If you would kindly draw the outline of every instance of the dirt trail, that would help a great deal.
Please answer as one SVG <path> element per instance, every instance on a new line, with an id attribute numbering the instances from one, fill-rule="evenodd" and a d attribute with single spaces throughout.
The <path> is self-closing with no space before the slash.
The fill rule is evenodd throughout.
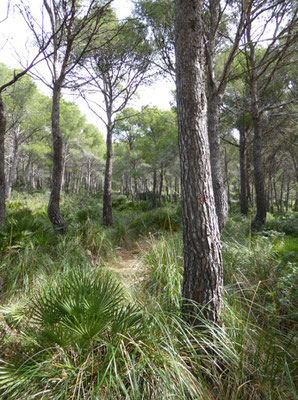
<path id="1" fill-rule="evenodd" d="M 151 245 L 148 241 L 141 241 L 136 243 L 136 247 L 129 250 L 121 248 L 116 252 L 116 257 L 114 261 L 110 262 L 106 265 L 106 268 L 116 273 L 123 282 L 125 284 L 129 286 L 133 285 L 138 282 L 143 280 L 146 273 L 146 269 L 145 264 L 144 257 L 149 249 L 150 249 Z"/>

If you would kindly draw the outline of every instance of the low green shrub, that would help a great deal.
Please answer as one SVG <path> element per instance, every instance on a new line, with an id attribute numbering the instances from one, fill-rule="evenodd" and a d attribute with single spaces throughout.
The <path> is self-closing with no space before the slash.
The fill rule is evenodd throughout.
<path id="1" fill-rule="evenodd" d="M 79 398 L 90 399 L 98 398 L 111 399 L 189 399 L 210 399 L 210 393 L 200 378 L 202 368 L 197 346 L 204 348 L 196 337 L 191 334 L 191 330 L 177 315 L 166 314 L 160 310 L 153 313 L 146 311 L 143 306 L 129 303 L 123 295 L 122 289 L 109 276 L 81 269 L 75 273 L 60 275 L 45 287 L 39 290 L 23 308 L 23 317 L 20 330 L 14 332 L 14 348 L 9 351 L 0 367 L 0 380 L 1 394 L 7 399 L 20 399 L 40 398 L 61 399 Z"/>
<path id="2" fill-rule="evenodd" d="M 289 212 L 285 214 L 280 214 L 274 215 L 267 213 L 267 220 L 265 226 L 265 230 L 272 230 L 280 232 L 284 232 L 286 235 L 290 235 L 293 237 L 297 238 L 298 236 L 298 213 L 296 212 Z"/>
<path id="3" fill-rule="evenodd" d="M 178 231 L 181 226 L 181 221 L 176 211 L 168 208 L 157 208 L 157 209 L 147 212 L 139 216 L 130 224 L 130 228 L 135 231 L 137 235 L 146 235 L 148 232 L 167 231 L 173 232 Z"/>
<path id="4" fill-rule="evenodd" d="M 11 249 L 23 249 L 29 244 L 46 246 L 52 244 L 51 226 L 47 216 L 43 213 L 33 213 L 29 208 L 23 208 L 11 211 L 8 213 L 5 225 L 0 232 L 0 251 L 5 251 Z"/>

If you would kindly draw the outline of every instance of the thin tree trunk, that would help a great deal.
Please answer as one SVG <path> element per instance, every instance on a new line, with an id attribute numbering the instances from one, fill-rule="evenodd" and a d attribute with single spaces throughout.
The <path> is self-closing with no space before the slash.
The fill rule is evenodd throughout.
<path id="1" fill-rule="evenodd" d="M 11 198 L 12 189 L 12 185 L 13 185 L 15 179 L 17 166 L 18 160 L 18 154 L 19 150 L 18 141 L 16 137 L 14 138 L 13 151 L 11 165 L 8 176 L 6 188 L 6 201 L 9 202 Z"/>
<path id="2" fill-rule="evenodd" d="M 251 36 L 251 31 L 252 27 L 249 23 L 247 30 L 247 40 L 250 51 L 249 55 L 250 67 L 251 67 L 249 84 L 250 84 L 251 98 L 252 105 L 251 110 L 254 129 L 253 150 L 254 176 L 256 199 L 257 212 L 252 224 L 252 228 L 257 228 L 265 224 L 266 218 L 266 204 L 265 189 L 264 172 L 262 150 L 262 136 L 263 136 L 261 120 L 261 114 L 259 105 L 258 82 L 258 72 L 256 63 L 255 46 Z"/>
<path id="3" fill-rule="evenodd" d="M 6 128 L 6 120 L 5 107 L 2 99 L 1 92 L 0 94 L 0 228 L 4 225 L 5 219 L 5 197 L 6 193 L 5 170 L 5 166 L 4 151 L 5 153 L 4 143 Z"/>
<path id="4" fill-rule="evenodd" d="M 113 156 L 112 139 L 112 130 L 113 128 L 112 123 L 109 119 L 109 123 L 107 125 L 107 135 L 106 146 L 107 150 L 106 157 L 106 162 L 104 182 L 103 206 L 103 223 L 106 227 L 111 226 L 113 222 L 112 213 L 112 160 Z"/>
<path id="5" fill-rule="evenodd" d="M 174 199 L 175 203 L 177 202 L 179 194 L 179 183 L 178 178 L 179 177 L 175 176 L 174 194 Z"/>
<path id="6" fill-rule="evenodd" d="M 290 177 L 288 177 L 287 185 L 286 200 L 286 211 L 287 213 L 289 209 L 289 205 L 290 191 Z"/>
<path id="7" fill-rule="evenodd" d="M 215 202 L 219 225 L 221 231 L 224 227 L 227 219 L 228 211 L 228 207 L 227 198 L 223 176 L 221 162 L 220 140 L 219 119 L 219 100 L 215 93 L 214 94 L 212 89 L 209 84 L 208 107 L 208 135 L 210 147 L 210 159 L 212 176 L 213 190 L 214 194 Z"/>
<path id="8" fill-rule="evenodd" d="M 67 161 L 68 145 L 65 143 L 63 151 L 62 171 L 61 186 L 61 190 L 65 191 L 65 174 Z"/>
<path id="9" fill-rule="evenodd" d="M 269 208 L 271 213 L 274 214 L 274 204 L 273 187 L 273 179 L 271 174 L 270 173 L 269 184 Z"/>
<path id="10" fill-rule="evenodd" d="M 254 170 L 255 190 L 256 196 L 256 200 L 257 212 L 253 222 L 252 223 L 252 228 L 257 228 L 261 226 L 265 223 L 266 219 L 266 201 L 264 183 L 263 156 L 262 158 L 262 130 L 260 117 L 255 111 L 253 116 L 254 124 L 254 135 L 253 150 Z"/>
<path id="11" fill-rule="evenodd" d="M 162 203 L 162 194 L 163 186 L 164 174 L 164 170 L 162 166 L 161 167 L 160 173 L 160 177 L 159 194 L 159 207 L 161 207 Z"/>
<path id="12" fill-rule="evenodd" d="M 129 181 L 129 188 L 130 198 L 133 202 L 135 198 L 134 197 L 134 191 L 132 183 L 132 179 L 131 174 L 128 179 Z"/>
<path id="13" fill-rule="evenodd" d="M 139 198 L 138 184 L 137 179 L 138 178 L 134 177 L 134 184 L 135 198 L 136 202 L 140 203 L 139 202 L 140 199 Z"/>
<path id="14" fill-rule="evenodd" d="M 227 202 L 230 208 L 231 204 L 231 198 L 230 187 L 230 183 L 228 169 L 228 159 L 226 149 L 225 147 L 224 153 L 224 157 L 225 175 L 225 182 L 227 189 Z"/>
<path id="15" fill-rule="evenodd" d="M 280 206 L 277 193 L 276 182 L 274 178 L 273 181 L 273 185 L 274 191 L 275 203 L 277 207 L 278 212 L 280 212 Z"/>
<path id="16" fill-rule="evenodd" d="M 283 199 L 284 191 L 284 171 L 282 174 L 282 177 L 280 189 L 280 196 L 279 198 L 280 210 L 283 214 L 284 210 L 284 203 Z"/>
<path id="17" fill-rule="evenodd" d="M 53 90 L 53 98 L 52 111 L 51 122 L 52 126 L 53 148 L 53 165 L 52 176 L 51 191 L 50 198 L 48 206 L 48 215 L 51 222 L 55 231 L 61 233 L 65 233 L 67 230 L 67 225 L 64 219 L 61 214 L 60 209 L 60 196 L 62 180 L 62 151 L 63 147 L 62 138 L 60 130 L 60 87 L 56 85 Z"/>
<path id="18" fill-rule="evenodd" d="M 157 173 L 156 168 L 154 168 L 153 173 L 153 182 L 152 199 L 152 208 L 156 208 L 156 196 L 157 180 Z"/>
<path id="19" fill-rule="evenodd" d="M 248 214 L 248 206 L 247 185 L 247 169 L 245 164 L 246 144 L 245 129 L 242 127 L 239 128 L 240 142 L 239 150 L 240 170 L 240 210 L 243 215 L 247 216 Z"/>
<path id="20" fill-rule="evenodd" d="M 176 45 L 177 100 L 180 162 L 181 170 L 181 180 L 183 223 L 184 260 L 183 289 L 183 305 L 182 310 L 185 317 L 196 324 L 200 320 L 199 315 L 201 311 L 209 321 L 218 322 L 222 306 L 223 275 L 222 264 L 220 234 L 213 193 L 207 127 L 207 109 L 204 82 L 204 64 L 202 14 L 203 2 L 196 0 L 175 0 L 176 23 L 175 21 Z M 199 304 L 199 308 L 195 304 Z"/>

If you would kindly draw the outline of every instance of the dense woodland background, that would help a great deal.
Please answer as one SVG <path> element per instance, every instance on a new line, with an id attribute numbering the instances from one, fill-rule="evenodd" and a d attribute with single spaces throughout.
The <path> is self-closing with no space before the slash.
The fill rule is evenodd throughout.
<path id="1" fill-rule="evenodd" d="M 198 42 L 202 82 L 201 110 L 206 109 L 206 153 L 210 164 L 210 185 L 213 189 L 214 213 L 221 238 L 218 248 L 223 260 L 224 285 L 221 314 L 209 318 L 208 305 L 185 293 L 187 248 L 197 246 L 199 257 L 205 258 L 204 237 L 187 244 L 187 223 L 195 231 L 183 199 L 188 198 L 194 217 L 197 203 L 204 208 L 210 200 L 203 193 L 193 201 L 192 192 L 185 192 L 184 177 L 193 166 L 185 167 L 181 129 L 182 92 L 172 92 L 172 107 L 166 110 L 153 106 L 131 107 L 131 100 L 146 86 L 159 79 L 176 80 L 175 38 L 179 37 L 179 3 L 170 0 L 135 0 L 132 17 L 120 21 L 111 7 L 114 1 L 43 1 L 45 25 L 32 15 L 28 2 L 20 1 L 13 11 L 22 14 L 31 32 L 36 56 L 17 70 L 0 63 L 0 286 L 1 290 L 0 337 L 0 399 L 248 399 L 288 399 L 296 397 L 295 378 L 297 283 L 297 103 L 296 42 L 297 10 L 293 1 L 263 0 L 194 2 L 200 13 L 197 24 L 202 33 Z M 83 98 L 105 129 L 104 133 L 89 122 L 77 105 L 62 96 L 70 91 Z M 195 300 L 196 320 L 191 322 L 181 307 L 186 298 Z M 14 3 L 8 1 L 7 18 L 11 18 Z M 48 87 L 49 96 L 42 93 L 40 83 Z M 39 65 L 47 65 L 49 73 L 45 73 Z"/>

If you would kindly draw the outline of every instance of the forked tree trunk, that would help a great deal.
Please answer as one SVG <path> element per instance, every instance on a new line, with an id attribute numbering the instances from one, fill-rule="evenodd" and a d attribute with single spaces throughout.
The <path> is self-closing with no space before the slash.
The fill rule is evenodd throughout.
<path id="1" fill-rule="evenodd" d="M 176 23 L 175 21 L 176 47 L 177 101 L 180 162 L 181 170 L 181 181 L 183 225 L 184 259 L 183 288 L 183 303 L 182 310 L 185 317 L 195 324 L 200 322 L 200 312 L 210 321 L 218 322 L 222 306 L 223 276 L 220 235 L 214 200 L 210 162 L 207 126 L 207 110 L 204 80 L 204 65 L 202 15 L 203 2 L 199 0 L 175 0 Z"/>
<path id="2" fill-rule="evenodd" d="M 52 126 L 53 148 L 53 166 L 52 175 L 51 192 L 49 201 L 48 206 L 48 215 L 51 222 L 55 231 L 59 233 L 65 233 L 67 230 L 67 226 L 66 222 L 62 216 L 60 210 L 60 196 L 62 180 L 62 168 L 63 170 L 62 161 L 62 155 L 63 145 L 61 133 L 60 128 L 60 92 L 61 88 L 59 86 L 55 86 L 53 90 L 53 98 L 52 109 L 51 122 Z"/>
<path id="3" fill-rule="evenodd" d="M 6 122 L 5 107 L 2 99 L 1 92 L 0 95 L 0 228 L 4 225 L 5 219 L 5 201 L 6 189 L 5 174 L 4 143 L 6 128 Z"/>

